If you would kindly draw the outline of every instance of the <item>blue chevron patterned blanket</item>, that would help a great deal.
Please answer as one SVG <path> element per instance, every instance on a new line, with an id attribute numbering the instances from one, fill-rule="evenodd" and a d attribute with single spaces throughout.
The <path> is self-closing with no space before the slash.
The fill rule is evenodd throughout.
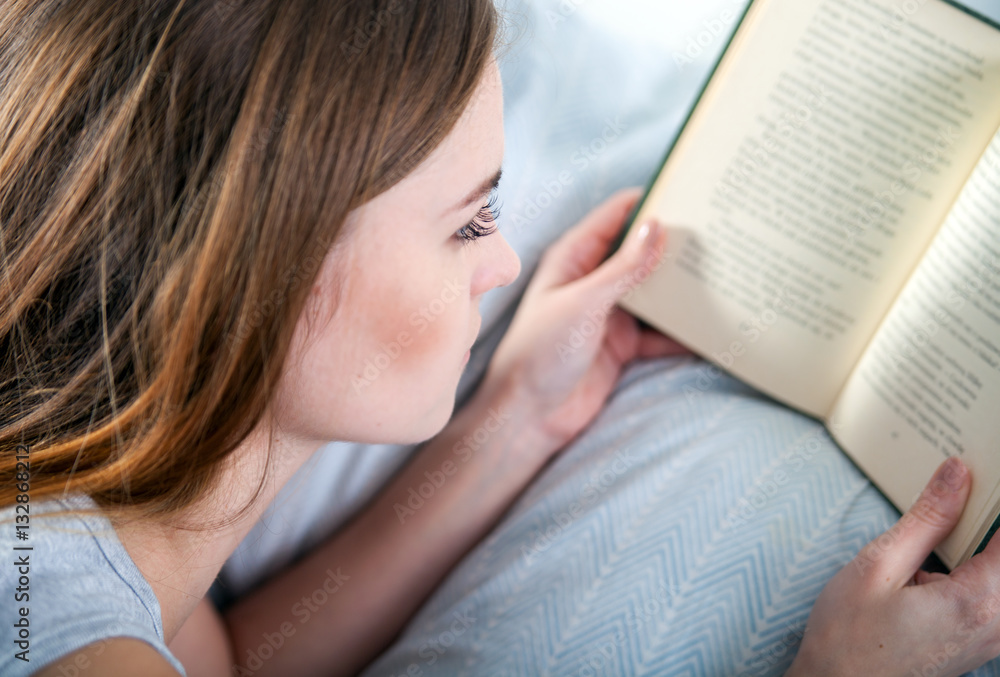
<path id="1" fill-rule="evenodd" d="M 833 443 L 820 423 L 787 409 L 695 358 L 670 358 L 631 366 L 599 419 L 538 478 L 489 537 L 466 558 L 429 601 L 396 644 L 364 674 L 368 677 L 392 675 L 504 676 L 525 675 L 595 676 L 600 675 L 781 675 L 791 663 L 812 604 L 827 581 L 869 541 L 890 526 L 899 515 Z M 978 670 L 975 675 L 1000 675 L 1000 660 Z M 926 675 L 936 674 L 934 653 L 928 651 Z"/>

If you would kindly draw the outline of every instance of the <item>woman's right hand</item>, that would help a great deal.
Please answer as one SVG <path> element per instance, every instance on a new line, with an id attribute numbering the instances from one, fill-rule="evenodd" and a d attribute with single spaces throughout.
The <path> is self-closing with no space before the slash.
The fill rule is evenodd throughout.
<path id="1" fill-rule="evenodd" d="M 1000 538 L 993 538 L 984 551 L 946 575 L 918 570 L 928 555 L 954 528 L 967 501 L 971 482 L 967 468 L 956 457 L 944 462 L 912 508 L 887 532 L 870 543 L 826 585 L 811 612 L 798 655 L 787 676 L 889 675 L 939 677 L 961 675 L 1000 655 Z"/>

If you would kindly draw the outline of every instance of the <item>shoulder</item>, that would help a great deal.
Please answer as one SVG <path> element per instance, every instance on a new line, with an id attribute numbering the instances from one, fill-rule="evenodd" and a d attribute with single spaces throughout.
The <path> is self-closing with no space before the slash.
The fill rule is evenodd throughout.
<path id="1" fill-rule="evenodd" d="M 109 521 L 99 514 L 87 515 L 71 514 L 67 511 L 95 508 L 90 498 L 75 496 L 64 499 L 32 504 L 27 539 L 14 538 L 14 525 L 7 509 L 0 511 L 0 543 L 15 556 L 16 566 L 0 567 L 0 596 L 13 601 L 9 608 L 10 619 L 0 617 L 0 642 L 18 649 L 0 654 L 0 674 L 15 676 L 25 674 L 75 653 L 89 660 L 81 649 L 89 646 L 95 660 L 105 660 L 96 652 L 104 643 L 117 650 L 118 643 L 127 641 L 123 650 L 133 653 L 151 651 L 166 665 L 174 668 L 169 674 L 183 673 L 183 668 L 165 646 L 159 602 L 118 539 Z"/>

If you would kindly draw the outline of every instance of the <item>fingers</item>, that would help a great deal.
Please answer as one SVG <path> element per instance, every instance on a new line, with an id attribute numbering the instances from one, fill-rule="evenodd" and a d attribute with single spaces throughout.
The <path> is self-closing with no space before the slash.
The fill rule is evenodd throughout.
<path id="1" fill-rule="evenodd" d="M 945 581 L 949 579 L 948 575 L 940 572 L 929 572 L 921 570 L 913 576 L 913 583 L 916 585 L 925 585 L 941 581 Z"/>
<path id="2" fill-rule="evenodd" d="M 576 280 L 590 273 L 599 265 L 620 233 L 627 217 L 641 197 L 641 189 L 628 189 L 617 193 L 600 205 L 552 246 L 547 253 L 545 264 L 537 271 L 536 278 L 540 278 L 546 287 L 559 286 Z"/>
<path id="3" fill-rule="evenodd" d="M 992 568 L 1000 570 L 1000 530 L 991 537 L 989 542 L 979 555 L 975 555 L 974 559 L 978 559 Z"/>
<path id="4" fill-rule="evenodd" d="M 618 364 L 623 365 L 635 359 L 638 347 L 641 340 L 641 334 L 635 319 L 620 309 L 614 309 L 608 318 L 605 342 Z"/>
<path id="5" fill-rule="evenodd" d="M 637 355 L 638 359 L 643 359 L 684 355 L 692 355 L 694 354 L 685 346 L 669 338 L 658 332 L 652 331 L 643 331 L 640 336 L 640 340 Z"/>
<path id="6" fill-rule="evenodd" d="M 879 583 L 883 580 L 892 587 L 903 587 L 909 582 L 932 550 L 952 531 L 964 508 L 971 484 L 968 470 L 958 458 L 950 458 L 941 465 L 916 502 L 889 531 L 867 545 L 855 560 L 855 565 L 861 569 L 861 573 L 873 576 Z"/>
<path id="7" fill-rule="evenodd" d="M 995 594 L 1000 595 L 1000 580 L 998 576 L 1000 569 L 1000 531 L 991 538 L 984 550 L 977 554 L 960 566 L 953 570 L 951 578 L 956 581 L 960 580 L 968 582 L 973 589 L 983 589 L 982 585 L 988 585 L 990 590 Z"/>
<path id="8" fill-rule="evenodd" d="M 597 303 L 605 305 L 616 302 L 648 277 L 659 267 L 666 243 L 666 230 L 654 221 L 648 221 L 631 230 L 621 248 L 610 258 L 579 283 L 585 287 L 583 295 Z"/>
<path id="9" fill-rule="evenodd" d="M 689 349 L 656 330 L 641 329 L 638 321 L 620 307 L 611 312 L 608 322 L 607 340 L 613 352 L 622 364 L 637 359 L 648 359 L 693 354 Z"/>

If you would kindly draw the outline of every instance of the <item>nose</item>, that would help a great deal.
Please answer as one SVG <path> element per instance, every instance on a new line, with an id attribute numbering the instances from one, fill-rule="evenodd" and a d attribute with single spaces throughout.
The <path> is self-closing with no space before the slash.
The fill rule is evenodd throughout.
<path id="1" fill-rule="evenodd" d="M 503 255 L 502 260 L 503 262 L 499 276 L 500 280 L 496 286 L 506 286 L 511 284 L 519 277 L 521 269 L 521 262 L 519 257 L 504 237 L 500 237 L 498 245 Z"/>
<path id="2" fill-rule="evenodd" d="M 495 288 L 509 285 L 517 279 L 521 270 L 521 263 L 517 254 L 499 232 L 486 239 L 488 246 L 483 248 L 483 257 L 472 286 L 472 296 L 476 297 Z"/>

